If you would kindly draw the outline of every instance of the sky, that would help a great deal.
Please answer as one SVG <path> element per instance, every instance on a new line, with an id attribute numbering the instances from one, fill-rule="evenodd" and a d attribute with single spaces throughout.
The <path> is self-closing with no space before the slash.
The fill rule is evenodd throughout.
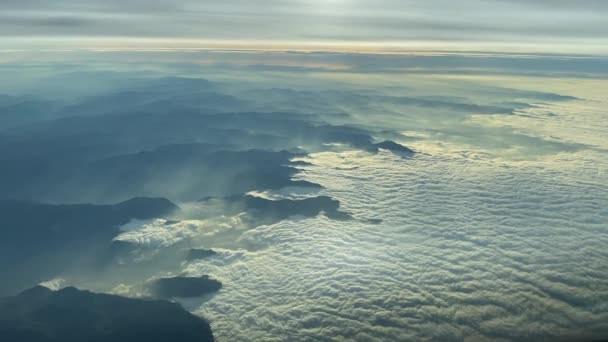
<path id="1" fill-rule="evenodd" d="M 263 0 L 251 1 L 239 0 L 215 1 L 205 0 L 153 1 L 135 0 L 124 1 L 62 0 L 54 1 L 32 0 L 4 0 L 0 5 L 0 49 L 52 48 L 147 47 L 202 47 L 372 50 L 377 51 L 412 50 L 419 49 L 428 50 L 490 51 L 603 54 L 608 53 L 608 2 L 600 0 L 575 1 L 555 0 L 528 1 L 518 0 L 463 0 L 459 1 L 437 0 L 423 1 L 401 0 Z"/>

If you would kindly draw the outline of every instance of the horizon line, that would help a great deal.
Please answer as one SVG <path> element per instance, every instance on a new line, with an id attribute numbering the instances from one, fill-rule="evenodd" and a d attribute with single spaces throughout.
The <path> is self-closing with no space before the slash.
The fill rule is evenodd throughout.
<path id="1" fill-rule="evenodd" d="M 206 51 L 229 52 L 322 53 L 367 54 L 402 55 L 462 55 L 530 57 L 554 56 L 559 57 L 580 57 L 595 58 L 608 57 L 608 46 L 608 39 L 605 45 L 600 44 L 586 45 L 588 49 L 582 49 L 581 45 L 548 44 L 500 42 L 410 41 L 366 41 L 356 42 L 334 41 L 315 41 L 301 42 L 270 40 L 173 39 L 113 37 L 79 38 L 73 37 L 35 37 L 24 42 L 20 39 L 12 44 L 0 43 L 0 53 L 19 52 L 187 52 Z M 596 47 L 590 50 L 590 46 Z"/>

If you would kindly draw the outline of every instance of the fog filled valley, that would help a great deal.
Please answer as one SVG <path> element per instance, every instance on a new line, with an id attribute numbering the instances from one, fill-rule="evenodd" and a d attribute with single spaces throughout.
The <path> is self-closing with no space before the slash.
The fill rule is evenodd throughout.
<path id="1" fill-rule="evenodd" d="M 608 338 L 608 114 L 608 59 L 546 55 L 460 54 L 385 54 L 273 51 L 56 51 L 27 63 L 19 50 L 0 56 L 0 269 L 0 332 L 16 340 L 85 340 L 92 330 L 97 341 L 131 337 L 134 327 L 147 332 L 137 340 L 300 341 L 383 341 L 590 340 Z M 168 335 L 159 322 L 181 335 Z"/>

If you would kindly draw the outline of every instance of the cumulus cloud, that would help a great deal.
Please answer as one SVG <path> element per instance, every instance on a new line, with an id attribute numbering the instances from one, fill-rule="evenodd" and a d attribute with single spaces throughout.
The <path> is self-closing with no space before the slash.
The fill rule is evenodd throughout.
<path id="1" fill-rule="evenodd" d="M 195 238 L 209 238 L 215 235 L 229 231 L 246 227 L 241 218 L 241 214 L 230 217 L 221 216 L 204 220 L 184 220 L 176 222 L 170 221 L 163 219 L 156 219 L 148 221 L 132 221 L 122 228 L 126 231 L 116 237 L 115 240 L 128 242 L 150 248 L 163 247 L 167 247 L 185 240 L 189 240 Z"/>
<path id="2" fill-rule="evenodd" d="M 65 279 L 59 278 L 55 278 L 50 280 L 42 282 L 39 285 L 47 288 L 51 290 L 56 291 L 64 287 L 66 282 Z"/>
<path id="3" fill-rule="evenodd" d="M 606 301 L 605 274 L 599 269 L 606 257 L 604 252 L 606 213 L 597 211 L 606 198 L 601 189 L 555 182 L 550 174 L 557 172 L 566 175 L 570 171 L 538 171 L 547 162 L 533 162 L 515 167 L 503 162 L 485 165 L 449 154 L 417 157 L 405 163 L 391 154 L 372 155 L 327 153 L 314 156 L 305 178 L 331 185 L 328 192 L 344 201 L 347 206 L 385 219 L 380 225 L 334 222 L 321 217 L 298 222 L 284 222 L 247 231 L 241 239 L 265 248 L 234 263 L 218 267 L 211 263 L 201 262 L 189 265 L 184 271 L 192 275 L 212 273 L 227 286 L 199 310 L 211 318 L 218 334 L 225 339 L 255 338 L 261 339 L 288 335 L 293 339 L 417 340 L 424 339 L 537 339 L 549 336 L 578 338 L 603 336 L 608 330 L 603 312 Z M 336 174 L 335 166 L 351 166 Z M 509 173 L 500 170 L 509 166 Z"/>

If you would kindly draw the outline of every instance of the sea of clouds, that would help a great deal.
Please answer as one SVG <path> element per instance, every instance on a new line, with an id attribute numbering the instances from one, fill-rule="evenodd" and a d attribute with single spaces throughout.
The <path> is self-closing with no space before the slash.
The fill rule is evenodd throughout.
<path id="1" fill-rule="evenodd" d="M 208 275 L 224 284 L 220 292 L 206 297 L 179 301 L 189 310 L 209 319 L 218 341 L 332 341 L 509 340 L 594 339 L 608 337 L 608 150 L 608 127 L 605 60 L 546 58 L 368 56 L 364 55 L 275 53 L 262 55 L 265 64 L 252 64 L 250 54 L 208 52 L 176 55 L 161 53 L 175 59 L 181 76 L 203 75 L 222 96 L 199 98 L 200 94 L 182 97 L 183 88 L 174 89 L 178 104 L 209 106 L 220 112 L 247 111 L 293 115 L 312 114 L 334 125 L 351 124 L 371 130 L 378 140 L 391 139 L 417 151 L 412 157 L 387 152 L 371 153 L 342 144 L 327 144 L 321 152 L 302 157 L 297 178 L 322 185 L 324 189 L 288 187 L 273 191 L 257 190 L 249 194 L 270 199 L 297 199 L 325 195 L 340 201 L 340 209 L 353 216 L 350 220 L 292 217 L 274 224 L 256 225 L 248 213 L 225 212 L 211 201 L 187 202 L 170 196 L 183 179 L 159 179 L 163 192 L 181 208 L 181 216 L 126 223 L 116 240 L 136 244 L 130 260 L 93 275 L 60 274 L 44 284 L 52 288 L 74 285 L 89 290 L 139 297 L 148 295 L 145 285 L 159 277 Z M 100 89 L 83 87 L 84 80 L 46 89 L 44 94 L 75 89 L 96 94 Z M 188 262 L 185 257 L 189 248 L 214 249 L 216 256 Z M 190 175 L 200 187 L 193 190 L 197 198 L 204 198 L 210 182 L 202 173 Z M 178 64 L 198 57 L 209 62 L 209 66 Z M 238 67 L 219 65 L 209 56 Z M 103 87 L 104 76 L 97 72 L 94 76 Z M 322 67 L 305 67 L 309 61 L 319 62 Z M 179 106 L 158 109 L 178 113 Z M 332 68 L 333 62 L 345 63 L 345 67 Z M 107 79 L 126 77 L 109 73 Z M 142 169 L 153 169 L 144 162 Z"/>
<path id="2" fill-rule="evenodd" d="M 316 153 L 305 159 L 313 165 L 303 167 L 298 177 L 325 186 L 319 193 L 336 198 L 355 218 L 349 221 L 334 221 L 321 216 L 307 219 L 295 218 L 238 232 L 237 244 L 212 258 L 183 264 L 179 273 L 192 276 L 208 274 L 223 282 L 224 288 L 214 296 L 198 302 L 183 302 L 186 306 L 210 319 L 219 341 L 277 340 L 308 341 L 352 340 L 367 341 L 472 340 L 538 340 L 548 338 L 594 338 L 608 333 L 608 186 L 604 176 L 608 166 L 607 142 L 600 136 L 608 129 L 601 99 L 592 101 L 579 100 L 565 104 L 543 104 L 509 116 L 470 117 L 471 126 L 502 127 L 547 141 L 585 146 L 575 151 L 547 151 L 527 141 L 509 150 L 474 147 L 458 141 L 444 141 L 426 132 L 409 131 L 403 134 L 423 138 L 408 144 L 420 153 L 408 159 L 385 151 L 378 154 L 356 151 Z M 172 241 L 171 231 L 179 238 L 193 235 L 194 222 L 184 222 L 167 231 L 157 222 L 123 234 L 122 239 L 150 243 L 157 240 Z M 206 228 L 200 234 L 210 234 Z"/>

